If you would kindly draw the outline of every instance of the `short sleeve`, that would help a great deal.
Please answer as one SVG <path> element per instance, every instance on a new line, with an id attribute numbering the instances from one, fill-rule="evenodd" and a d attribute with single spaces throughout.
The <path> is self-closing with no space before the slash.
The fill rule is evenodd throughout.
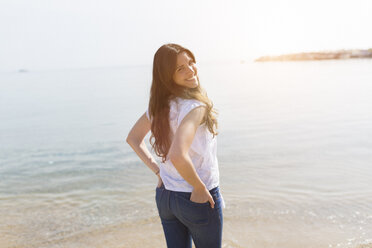
<path id="1" fill-rule="evenodd" d="M 149 110 L 147 108 L 146 113 L 146 115 L 148 119 L 148 120 L 152 121 L 151 120 L 149 116 Z"/>
<path id="2" fill-rule="evenodd" d="M 181 108 L 177 123 L 177 126 L 179 126 L 182 121 L 187 114 L 192 110 L 200 106 L 206 106 L 205 104 L 197 100 L 193 100 L 194 99 L 190 100 L 186 101 Z"/>

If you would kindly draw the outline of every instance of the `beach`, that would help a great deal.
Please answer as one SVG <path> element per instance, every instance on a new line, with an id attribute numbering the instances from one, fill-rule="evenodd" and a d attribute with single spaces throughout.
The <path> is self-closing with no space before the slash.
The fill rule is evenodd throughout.
<path id="1" fill-rule="evenodd" d="M 372 147 L 372 102 L 371 98 L 372 88 L 372 60 L 327 61 L 208 64 L 199 64 L 200 81 L 219 112 L 218 158 L 220 170 L 220 189 L 226 203 L 224 211 L 223 247 L 279 248 L 336 247 L 364 248 L 372 247 Z M 2 89 L 0 95 L 0 248 L 103 247 L 107 248 L 166 247 L 163 233 L 155 202 L 155 188 L 158 180 L 140 160 L 125 141 L 128 132 L 137 119 L 146 111 L 151 81 L 151 66 L 136 66 L 25 72 L 4 72 L 0 74 Z"/>

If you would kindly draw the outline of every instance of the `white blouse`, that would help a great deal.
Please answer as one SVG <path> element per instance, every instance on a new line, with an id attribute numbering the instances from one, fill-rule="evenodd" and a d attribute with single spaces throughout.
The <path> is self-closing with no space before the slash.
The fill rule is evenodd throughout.
<path id="1" fill-rule="evenodd" d="M 217 156 L 217 136 L 213 137 L 205 124 L 205 123 L 198 127 L 193 141 L 189 150 L 189 154 L 198 175 L 209 191 L 219 185 L 219 172 Z M 162 179 L 164 186 L 168 190 L 182 192 L 192 192 L 193 188 L 178 172 L 170 160 L 167 158 L 165 162 L 160 164 L 160 176 Z M 205 104 L 195 99 L 188 99 L 176 98 L 170 102 L 170 111 L 169 115 L 171 132 L 174 134 L 184 117 L 193 109 L 200 106 L 205 106 Z M 148 109 L 146 112 L 146 117 L 150 120 Z M 172 138 L 175 135 L 171 135 Z M 224 207 L 224 201 L 222 201 Z"/>

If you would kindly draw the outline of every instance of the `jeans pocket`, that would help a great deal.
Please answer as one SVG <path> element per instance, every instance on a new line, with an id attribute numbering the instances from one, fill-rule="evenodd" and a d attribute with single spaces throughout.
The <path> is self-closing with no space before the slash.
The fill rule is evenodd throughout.
<path id="1" fill-rule="evenodd" d="M 176 196 L 176 201 L 178 213 L 180 217 L 180 219 L 188 224 L 195 225 L 206 225 L 209 223 L 210 217 L 210 204 L 209 202 L 203 203 L 199 203 L 193 202 L 186 198 L 181 196 Z"/>

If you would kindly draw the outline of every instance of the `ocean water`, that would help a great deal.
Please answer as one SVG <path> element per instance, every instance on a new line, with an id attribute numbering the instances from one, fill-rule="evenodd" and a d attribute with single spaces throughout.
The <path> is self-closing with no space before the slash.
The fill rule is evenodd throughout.
<path id="1" fill-rule="evenodd" d="M 226 64 L 199 64 L 200 81 L 219 112 L 218 156 L 220 169 L 220 188 L 226 202 L 224 217 L 223 247 L 277 248 L 312 247 L 372 247 L 372 60 L 347 60 L 340 61 Z M 157 179 L 124 141 L 133 124 L 146 111 L 151 80 L 151 66 L 124 67 L 45 71 L 22 73 L 0 73 L 0 248 L 109 247 L 165 247 L 165 241 L 154 198 Z"/>

